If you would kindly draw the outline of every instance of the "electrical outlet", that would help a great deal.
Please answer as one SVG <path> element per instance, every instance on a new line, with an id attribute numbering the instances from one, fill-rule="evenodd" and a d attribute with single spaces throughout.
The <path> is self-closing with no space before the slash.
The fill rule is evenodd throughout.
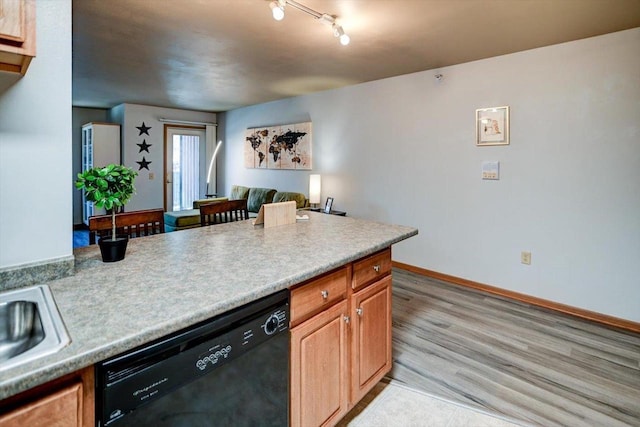
<path id="1" fill-rule="evenodd" d="M 153 172 L 150 172 L 148 175 L 149 180 L 153 180 L 155 177 Z"/>
<path id="2" fill-rule="evenodd" d="M 530 265 L 531 263 L 531 252 L 527 251 L 522 251 L 521 254 L 521 263 L 523 264 Z"/>

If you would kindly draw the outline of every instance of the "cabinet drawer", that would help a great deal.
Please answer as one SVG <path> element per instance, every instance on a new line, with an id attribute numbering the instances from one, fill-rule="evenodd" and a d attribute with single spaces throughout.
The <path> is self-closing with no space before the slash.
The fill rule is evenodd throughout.
<path id="1" fill-rule="evenodd" d="M 359 289 L 366 285 L 375 281 L 379 278 L 389 274 L 391 270 L 391 249 L 389 248 L 358 261 L 354 262 L 353 267 L 353 281 L 352 285 L 353 289 Z"/>
<path id="2" fill-rule="evenodd" d="M 292 290 L 290 307 L 291 317 L 291 325 L 296 324 L 318 312 L 327 308 L 337 302 L 346 298 L 346 294 L 348 283 L 348 268 L 346 267 L 321 277 Z"/>

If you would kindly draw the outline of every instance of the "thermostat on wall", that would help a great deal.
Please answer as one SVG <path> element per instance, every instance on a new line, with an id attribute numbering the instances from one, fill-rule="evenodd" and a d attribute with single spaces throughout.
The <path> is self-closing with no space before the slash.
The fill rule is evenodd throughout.
<path id="1" fill-rule="evenodd" d="M 482 180 L 499 180 L 499 161 L 486 161 L 482 163 Z"/>

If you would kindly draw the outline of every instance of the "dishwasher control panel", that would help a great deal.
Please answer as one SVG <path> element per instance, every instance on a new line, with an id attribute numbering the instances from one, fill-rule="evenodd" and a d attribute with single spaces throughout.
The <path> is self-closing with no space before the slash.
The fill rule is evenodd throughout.
<path id="1" fill-rule="evenodd" d="M 198 354 L 194 365 L 201 371 L 218 366 L 223 363 L 234 357 L 238 351 L 243 353 L 267 340 L 270 336 L 287 331 L 288 327 L 288 311 L 284 308 L 279 308 L 263 314 L 227 334 L 218 337 L 196 348 L 205 348 L 206 350 Z"/>

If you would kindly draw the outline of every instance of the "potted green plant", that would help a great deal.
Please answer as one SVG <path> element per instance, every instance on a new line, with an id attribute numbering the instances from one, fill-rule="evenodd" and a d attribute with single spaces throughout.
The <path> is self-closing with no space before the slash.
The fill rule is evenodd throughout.
<path id="1" fill-rule="evenodd" d="M 95 167 L 78 174 L 75 184 L 76 188 L 85 191 L 86 200 L 93 202 L 96 207 L 105 209 L 112 214 L 112 232 L 110 238 L 100 238 L 99 244 L 104 262 L 114 262 L 124 259 L 129 236 L 116 236 L 116 210 L 127 203 L 135 192 L 134 181 L 138 173 L 132 169 L 122 165 L 110 164 L 103 167 Z"/>

